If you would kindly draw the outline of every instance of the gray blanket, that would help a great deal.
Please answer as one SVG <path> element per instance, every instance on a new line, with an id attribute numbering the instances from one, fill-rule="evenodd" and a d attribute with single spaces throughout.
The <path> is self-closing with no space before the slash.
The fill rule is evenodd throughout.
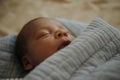
<path id="1" fill-rule="evenodd" d="M 114 28 L 110 25 L 104 21 L 100 19 L 95 19 L 90 23 L 88 28 L 77 37 L 70 45 L 54 54 L 54 55 L 45 60 L 44 62 L 39 65 L 24 78 L 24 80 L 120 80 L 120 31 Z"/>

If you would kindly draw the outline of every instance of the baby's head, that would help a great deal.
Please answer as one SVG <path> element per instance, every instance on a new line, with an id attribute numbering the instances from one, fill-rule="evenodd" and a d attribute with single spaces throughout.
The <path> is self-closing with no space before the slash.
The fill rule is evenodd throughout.
<path id="1" fill-rule="evenodd" d="M 64 26 L 65 25 L 63 25 L 59 22 L 55 20 L 49 18 L 45 18 L 41 17 L 43 18 L 37 18 L 33 20 L 32 20 L 25 25 L 22 29 L 18 35 L 16 42 L 15 51 L 17 56 L 21 62 L 24 68 L 24 70 L 30 70 L 32 69 L 40 63 L 44 61 L 47 58 L 59 50 L 63 48 L 69 44 L 70 44 L 70 43 L 74 38 Z"/>

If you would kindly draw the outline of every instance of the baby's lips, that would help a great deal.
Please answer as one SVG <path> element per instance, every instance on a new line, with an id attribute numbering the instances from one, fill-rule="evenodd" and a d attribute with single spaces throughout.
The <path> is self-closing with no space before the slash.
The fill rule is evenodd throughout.
<path id="1" fill-rule="evenodd" d="M 70 44 L 72 42 L 70 40 L 66 40 L 62 42 L 58 48 L 58 50 L 63 48 Z"/>

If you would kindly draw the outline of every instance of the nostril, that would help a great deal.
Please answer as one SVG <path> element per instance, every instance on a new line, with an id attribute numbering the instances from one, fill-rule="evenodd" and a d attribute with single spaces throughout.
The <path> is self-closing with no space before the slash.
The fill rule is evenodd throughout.
<path id="1" fill-rule="evenodd" d="M 62 33 L 60 32 L 56 32 L 55 37 L 58 38 L 62 37 Z"/>
<path id="2" fill-rule="evenodd" d="M 58 36 L 59 37 L 61 37 L 63 35 L 59 33 Z"/>
<path id="3" fill-rule="evenodd" d="M 67 34 L 65 31 L 64 36 L 68 36 L 68 32 Z"/>
<path id="4" fill-rule="evenodd" d="M 64 31 L 58 31 L 55 33 L 55 37 L 57 38 L 64 37 L 62 36 L 67 37 L 68 35 L 68 33 Z"/>

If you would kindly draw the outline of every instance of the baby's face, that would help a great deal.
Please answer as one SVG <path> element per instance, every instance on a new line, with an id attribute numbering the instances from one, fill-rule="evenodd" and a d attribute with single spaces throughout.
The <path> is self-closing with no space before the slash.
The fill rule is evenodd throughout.
<path id="1" fill-rule="evenodd" d="M 60 23 L 54 20 L 50 19 L 41 19 L 36 21 L 31 25 L 35 27 L 31 30 L 35 33 L 31 33 L 31 36 L 29 40 L 28 41 L 28 46 L 27 44 L 28 48 L 29 54 L 26 55 L 29 59 L 32 65 L 35 66 L 37 65 L 53 54 L 59 50 L 67 46 L 74 38 L 64 26 Z"/>

